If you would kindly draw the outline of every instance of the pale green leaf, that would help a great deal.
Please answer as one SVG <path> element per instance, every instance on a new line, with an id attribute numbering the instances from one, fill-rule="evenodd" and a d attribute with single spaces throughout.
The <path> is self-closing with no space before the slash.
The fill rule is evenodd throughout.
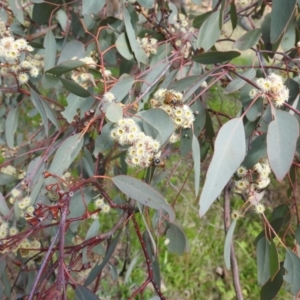
<path id="1" fill-rule="evenodd" d="M 258 284 L 262 286 L 263 285 L 268 281 L 271 275 L 270 274 L 270 244 L 268 240 L 264 237 L 263 237 L 257 242 L 256 249 L 257 260 L 258 274 Z"/>
<path id="2" fill-rule="evenodd" d="M 11 108 L 6 118 L 5 125 L 5 134 L 7 146 L 10 148 L 14 148 L 14 136 L 18 126 L 19 118 L 19 107 L 15 108 Z"/>
<path id="3" fill-rule="evenodd" d="M 117 102 L 120 102 L 127 96 L 131 89 L 135 81 L 134 77 L 131 76 L 127 74 L 123 74 L 119 79 L 113 86 L 109 91 L 109 92 L 113 93 L 115 97 Z"/>
<path id="4" fill-rule="evenodd" d="M 166 236 L 169 240 L 169 242 L 167 246 L 169 252 L 173 253 L 177 255 L 183 255 L 185 251 L 186 252 L 187 252 L 188 246 L 188 241 L 184 231 L 182 227 L 179 223 L 175 221 L 175 222 L 169 224 L 166 234 Z"/>
<path id="5" fill-rule="evenodd" d="M 63 9 L 59 9 L 56 16 L 58 21 L 59 21 L 60 26 L 61 26 L 63 31 L 66 31 L 67 30 L 68 22 L 68 17 L 66 13 Z"/>
<path id="6" fill-rule="evenodd" d="M 234 230 L 236 225 L 237 219 L 233 220 L 227 232 L 224 245 L 224 259 L 226 268 L 229 270 L 231 269 L 231 262 L 230 258 L 231 254 L 231 248 L 233 236 Z"/>
<path id="7" fill-rule="evenodd" d="M 298 122 L 295 117 L 287 112 L 279 110 L 274 110 L 274 120 L 269 124 L 267 138 L 267 150 L 270 167 L 271 167 L 276 177 L 281 182 L 285 176 L 288 172 L 292 163 L 296 149 L 296 145 L 299 135 L 299 126 Z"/>
<path id="8" fill-rule="evenodd" d="M 123 110 L 120 104 L 115 102 L 113 102 L 107 107 L 105 115 L 107 119 L 111 122 L 115 123 L 119 121 L 119 120 L 123 118 Z"/>
<path id="9" fill-rule="evenodd" d="M 271 24 L 270 33 L 271 43 L 274 44 L 278 41 L 282 33 L 286 31 L 288 25 L 292 17 L 293 17 L 296 6 L 297 0 L 284 0 L 286 1 L 278 0 L 273 0 L 272 2 L 271 19 Z"/>
<path id="10" fill-rule="evenodd" d="M 133 55 L 129 45 L 128 41 L 126 37 L 126 35 L 123 31 L 118 37 L 115 44 L 118 51 L 125 59 L 130 60 L 133 58 Z"/>
<path id="11" fill-rule="evenodd" d="M 78 84 L 70 80 L 64 79 L 65 78 L 60 78 L 61 81 L 64 87 L 69 91 L 74 94 L 83 98 L 86 98 L 90 96 L 90 92 Z"/>
<path id="12" fill-rule="evenodd" d="M 215 142 L 215 151 L 207 172 L 205 183 L 200 198 L 200 216 L 203 216 L 228 182 L 243 160 L 245 156 L 246 151 L 245 134 L 242 118 L 235 118 L 223 125 L 219 132 Z"/>
<path id="13" fill-rule="evenodd" d="M 194 163 L 194 177 L 195 193 L 196 197 L 198 195 L 200 186 L 200 163 L 201 165 L 200 158 L 200 147 L 199 142 L 195 135 L 193 135 L 192 144 L 192 155 Z"/>
<path id="14" fill-rule="evenodd" d="M 95 148 L 93 154 L 96 158 L 100 152 L 101 153 L 102 153 L 107 150 L 111 149 L 114 144 L 115 141 L 113 140 L 111 136 L 111 132 L 114 126 L 114 124 L 109 122 L 110 123 L 105 124 L 102 129 L 100 135 L 96 137 L 95 144 Z"/>
<path id="15" fill-rule="evenodd" d="M 144 205 L 158 210 L 162 210 L 166 211 L 169 215 L 169 220 L 170 222 L 174 221 L 175 217 L 174 211 L 169 204 L 168 204 L 163 196 L 150 186 L 142 181 L 130 176 L 120 175 L 111 178 L 113 182 L 126 196 L 135 200 Z"/>
<path id="16" fill-rule="evenodd" d="M 44 44 L 43 45 L 45 49 L 44 62 L 44 69 L 45 71 L 55 66 L 56 54 L 56 41 L 54 36 L 51 30 L 49 30 L 46 35 L 44 40 Z"/>
<path id="17" fill-rule="evenodd" d="M 197 39 L 197 48 L 202 48 L 206 51 L 208 51 L 215 43 L 218 39 L 221 33 L 219 26 L 219 19 L 220 11 L 216 11 L 213 13 L 205 20 L 200 28 Z"/>
<path id="18" fill-rule="evenodd" d="M 231 81 L 227 86 L 224 91 L 224 94 L 229 94 L 238 90 L 242 88 L 247 82 L 243 79 L 239 77 L 237 77 Z M 245 73 L 241 74 L 242 76 L 250 80 L 251 80 L 256 76 L 256 72 L 255 69 L 252 68 L 248 70 Z"/>
<path id="19" fill-rule="evenodd" d="M 48 70 L 45 72 L 54 75 L 59 76 L 70 71 L 85 65 L 85 63 L 79 60 L 67 60 Z"/>
<path id="20" fill-rule="evenodd" d="M 85 57 L 85 45 L 81 42 L 77 40 L 73 40 L 69 42 L 63 47 L 61 54 L 60 52 L 60 55 L 57 64 L 60 64 L 66 61 L 68 61 L 74 58 L 75 57 L 78 59 Z"/>
<path id="21" fill-rule="evenodd" d="M 22 6 L 22 4 L 21 0 L 8 0 L 9 4 L 12 11 L 17 20 L 22 24 L 24 24 L 24 14 Z"/>
<path id="22" fill-rule="evenodd" d="M 1 192 L 0 194 L 0 211 L 1 215 L 5 217 L 9 215 L 11 211 L 10 211 L 9 207 L 8 207 L 5 199 L 2 194 Z"/>
<path id="23" fill-rule="evenodd" d="M 289 292 L 293 295 L 297 295 L 300 291 L 300 279 L 299 281 L 300 275 L 300 258 L 292 251 L 288 249 L 286 251 L 286 257 L 284 263 L 284 267 L 286 270 L 286 275 L 283 276 L 285 281 L 287 284 L 287 288 Z"/>
<path id="24" fill-rule="evenodd" d="M 50 167 L 49 170 L 50 173 L 53 173 L 59 176 L 62 176 L 64 172 L 68 169 L 71 164 L 75 159 L 81 150 L 81 149 L 83 145 L 83 141 L 84 139 L 80 137 L 82 135 L 79 133 L 71 136 L 64 140 L 64 141 L 57 150 L 55 154 Z"/>
<path id="25" fill-rule="evenodd" d="M 141 118 L 143 123 L 143 127 L 145 134 L 151 136 L 155 139 L 157 140 L 163 145 L 167 142 L 174 131 L 175 127 L 173 122 L 169 115 L 163 110 L 161 109 L 151 109 L 141 114 Z"/>
<path id="26" fill-rule="evenodd" d="M 281 46 L 285 52 L 290 50 L 294 47 L 295 43 L 296 35 L 296 22 L 293 20 L 290 21 L 292 22 L 289 22 L 287 29 L 281 41 Z"/>
<path id="27" fill-rule="evenodd" d="M 261 30 L 262 29 L 258 28 L 250 31 L 241 36 L 233 45 L 233 48 L 236 48 L 242 51 L 244 50 L 248 50 L 250 48 L 254 46 L 258 43 L 260 35 L 261 35 Z"/>
<path id="28" fill-rule="evenodd" d="M 130 15 L 127 9 L 127 8 L 124 7 L 123 12 L 124 16 L 124 20 L 126 31 L 131 48 L 134 53 L 136 59 L 138 63 L 138 64 L 143 63 L 143 64 L 147 64 L 148 59 L 146 54 L 141 45 L 137 42 L 136 35 L 133 28 Z"/>
<path id="29" fill-rule="evenodd" d="M 91 15 L 89 14 L 97 15 L 104 6 L 105 4 L 105 0 L 82 0 L 82 14 L 85 15 Z"/>

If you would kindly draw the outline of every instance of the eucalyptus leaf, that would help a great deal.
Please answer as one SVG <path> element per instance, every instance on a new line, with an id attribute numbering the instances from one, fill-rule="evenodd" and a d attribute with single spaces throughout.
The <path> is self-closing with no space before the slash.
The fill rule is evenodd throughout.
<path id="1" fill-rule="evenodd" d="M 274 110 L 274 120 L 269 124 L 267 138 L 267 150 L 270 167 L 271 167 L 276 177 L 281 182 L 285 176 L 288 172 L 292 163 L 296 149 L 296 145 L 299 135 L 299 126 L 298 122 L 295 117 L 288 113 L 284 111 L 278 110 Z"/>
<path id="2" fill-rule="evenodd" d="M 60 78 L 61 81 L 64 87 L 69 91 L 74 94 L 83 98 L 86 98 L 90 96 L 90 92 L 84 88 L 82 87 L 78 84 L 72 81 L 62 78 Z"/>
<path id="3" fill-rule="evenodd" d="M 234 92 L 242 88 L 247 82 L 243 79 L 239 77 L 238 77 L 234 79 L 227 85 L 227 86 L 224 91 L 224 94 L 229 94 Z M 244 77 L 250 80 L 251 80 L 256 76 L 256 72 L 255 69 L 252 68 L 248 70 L 245 73 L 241 74 Z"/>
<path id="4" fill-rule="evenodd" d="M 259 28 L 255 29 L 254 29 L 246 33 L 242 36 L 233 44 L 233 48 L 236 48 L 242 51 L 245 50 L 247 50 L 254 46 L 258 43 L 261 33 L 261 29 Z"/>
<path id="5" fill-rule="evenodd" d="M 133 54 L 129 45 L 128 38 L 127 40 L 126 35 L 123 31 L 118 37 L 115 44 L 118 51 L 125 59 L 130 60 L 133 58 Z"/>
<path id="6" fill-rule="evenodd" d="M 232 243 L 233 235 L 237 221 L 237 219 L 233 220 L 227 232 L 224 245 L 224 259 L 226 268 L 229 270 L 231 269 L 231 262 L 230 258 L 231 254 L 231 247 Z"/>
<path id="7" fill-rule="evenodd" d="M 0 211 L 1 215 L 5 217 L 9 215 L 11 211 L 10 210 L 7 205 L 6 201 L 1 192 L 0 195 Z"/>
<path id="8" fill-rule="evenodd" d="M 218 39 L 221 33 L 219 26 L 219 19 L 220 11 L 215 11 L 205 19 L 205 20 L 200 28 L 197 39 L 197 48 L 202 48 L 206 51 L 208 51 L 215 43 Z"/>
<path id="9" fill-rule="evenodd" d="M 97 295 L 87 288 L 83 286 L 76 284 L 75 295 L 75 300 L 100 300 L 100 299 Z"/>
<path id="10" fill-rule="evenodd" d="M 44 40 L 44 44 L 43 45 L 45 49 L 44 64 L 44 70 L 46 71 L 51 68 L 54 67 L 56 58 L 56 41 L 53 32 L 50 30 L 49 30 L 46 35 Z"/>
<path id="11" fill-rule="evenodd" d="M 300 291 L 300 280 L 299 282 L 300 274 L 300 258 L 292 251 L 288 249 L 286 249 L 286 257 L 284 263 L 284 267 L 286 271 L 286 275 L 283 276 L 284 280 L 287 284 L 287 288 L 288 290 L 291 294 L 296 296 Z"/>
<path id="12" fill-rule="evenodd" d="M 135 81 L 134 77 L 131 76 L 127 74 L 123 74 L 119 79 L 113 86 L 109 91 L 109 92 L 113 93 L 118 103 L 119 102 L 120 102 L 127 96 L 131 89 Z"/>
<path id="13" fill-rule="evenodd" d="M 144 205 L 158 210 L 162 210 L 166 211 L 169 215 L 169 221 L 171 222 L 175 220 L 175 215 L 173 210 L 170 205 L 166 202 L 165 198 L 149 185 L 133 177 L 124 175 L 119 175 L 111 178 L 113 182 L 118 188 L 121 191 L 127 196 L 135 200 Z"/>
<path id="14" fill-rule="evenodd" d="M 15 108 L 11 108 L 6 118 L 5 125 L 5 134 L 7 146 L 10 148 L 14 148 L 14 136 L 18 126 L 19 118 L 19 107 Z"/>
<path id="15" fill-rule="evenodd" d="M 114 124 L 110 122 L 106 124 L 102 127 L 101 134 L 96 137 L 95 144 L 95 148 L 93 154 L 96 158 L 100 152 L 101 153 L 102 153 L 107 150 L 111 149 L 114 144 L 115 141 L 114 140 L 111 136 L 111 130 L 113 129 L 114 125 Z"/>
<path id="16" fill-rule="evenodd" d="M 104 6 L 105 4 L 105 0 L 82 0 L 82 14 L 85 15 L 91 15 L 89 14 L 97 15 Z"/>
<path id="17" fill-rule="evenodd" d="M 21 0 L 9 0 L 9 5 L 14 15 L 18 21 L 22 24 L 24 24 L 24 12 L 23 12 Z"/>
<path id="18" fill-rule="evenodd" d="M 193 134 L 192 145 L 192 154 L 194 165 L 194 178 L 195 194 L 196 196 L 199 194 L 200 182 L 200 163 L 201 165 L 200 156 L 201 158 L 200 151 L 200 147 L 198 139 Z"/>
<path id="19" fill-rule="evenodd" d="M 258 242 L 256 246 L 257 261 L 258 273 L 258 284 L 260 285 L 264 285 L 269 279 L 271 275 L 270 270 L 270 244 L 268 240 L 264 237 L 262 237 Z"/>
<path id="20" fill-rule="evenodd" d="M 81 150 L 81 149 L 83 145 L 83 138 L 81 138 L 81 134 L 79 133 L 71 136 L 65 139 L 63 143 L 60 145 L 55 154 L 48 172 L 56 174 L 58 176 L 62 176 L 64 172 L 68 169 L 71 164 L 75 159 Z"/>
<path id="21" fill-rule="evenodd" d="M 211 52 L 203 53 L 192 57 L 192 60 L 202 64 L 214 64 L 221 63 L 227 61 L 229 61 L 239 56 L 240 56 L 241 53 L 236 51 L 227 51 L 223 52 L 219 51 L 213 51 Z"/>
<path id="22" fill-rule="evenodd" d="M 166 236 L 169 240 L 169 242 L 167 246 L 169 252 L 179 255 L 183 255 L 185 251 L 186 252 L 187 252 L 188 246 L 188 241 L 183 229 L 181 225 L 177 222 L 174 222 L 169 224 L 166 234 Z"/>
<path id="23" fill-rule="evenodd" d="M 84 57 L 85 55 L 85 45 L 81 42 L 77 40 L 73 40 L 69 42 L 63 47 L 63 48 L 61 52 L 57 63 L 59 65 L 66 61 L 72 60 L 74 58 L 80 59 Z"/>
<path id="24" fill-rule="evenodd" d="M 85 65 L 85 63 L 79 60 L 67 60 L 48 70 L 45 72 L 54 75 L 59 76 L 63 74 L 68 72 Z"/>
<path id="25" fill-rule="evenodd" d="M 237 118 L 231 120 L 221 127 L 215 142 L 215 151 L 207 172 L 206 178 L 200 198 L 200 211 L 199 209 L 200 216 L 203 216 L 228 182 L 231 177 L 235 172 L 242 162 L 245 156 L 246 151 L 245 134 L 242 118 Z"/>
<path id="26" fill-rule="evenodd" d="M 119 120 L 123 118 L 123 110 L 120 104 L 115 102 L 113 102 L 107 107 L 105 115 L 107 119 L 111 122 L 115 123 L 119 121 Z"/>
<path id="27" fill-rule="evenodd" d="M 278 0 L 274 0 L 272 1 L 271 22 L 270 33 L 271 43 L 274 44 L 278 41 L 283 32 L 285 32 L 290 21 L 294 14 L 296 7 L 297 0 L 290 0 L 284 1 Z"/>

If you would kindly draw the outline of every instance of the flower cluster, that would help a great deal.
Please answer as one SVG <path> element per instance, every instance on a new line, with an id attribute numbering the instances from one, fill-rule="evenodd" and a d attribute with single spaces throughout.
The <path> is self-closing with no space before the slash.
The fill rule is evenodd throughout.
<path id="1" fill-rule="evenodd" d="M 157 39 L 150 37 L 146 35 L 145 36 L 145 37 L 141 39 L 138 36 L 137 39 L 138 43 L 141 45 L 145 52 L 148 58 L 152 53 L 152 55 L 157 53 Z"/>
<path id="2" fill-rule="evenodd" d="M 91 83 L 95 85 L 93 75 L 89 73 L 89 69 L 95 69 L 96 67 L 96 63 L 92 57 L 88 56 L 80 59 L 78 60 L 81 61 L 86 65 L 84 65 L 73 70 L 72 71 L 71 77 L 76 83 L 85 88 Z M 72 60 L 77 60 L 77 57 L 73 57 Z"/>
<path id="3" fill-rule="evenodd" d="M 8 175 L 13 176 L 20 180 L 21 180 L 25 177 L 26 173 L 26 171 L 22 170 L 17 170 L 14 166 L 10 165 L 8 165 L 6 166 L 1 168 L 1 173 Z"/>
<path id="4" fill-rule="evenodd" d="M 43 67 L 43 57 L 38 54 L 33 55 L 29 53 L 35 50 L 29 45 L 25 39 L 21 38 L 15 39 L 6 28 L 5 22 L 0 22 L 0 58 L 2 62 L 0 66 L 0 75 L 4 77 L 16 77 L 21 85 L 27 83 L 30 77 L 37 77 Z"/>
<path id="5" fill-rule="evenodd" d="M 288 88 L 284 85 L 282 77 L 274 73 L 269 74 L 266 78 L 259 78 L 256 82 L 260 89 L 261 90 L 253 89 L 251 90 L 249 94 L 251 99 L 253 99 L 259 96 L 266 97 L 266 95 L 270 96 L 273 100 L 275 104 L 276 108 L 282 106 L 284 102 L 288 100 L 289 96 L 289 92 Z"/>
<path id="6" fill-rule="evenodd" d="M 238 193 L 242 193 L 248 191 L 249 196 L 252 196 L 253 191 L 257 190 L 261 190 L 265 188 L 269 185 L 270 181 L 270 177 L 271 169 L 269 165 L 268 160 L 265 158 L 261 160 L 261 161 L 254 165 L 252 169 L 248 170 L 244 167 L 240 166 L 236 172 L 236 176 L 240 179 L 235 180 L 234 192 Z"/>
<path id="7" fill-rule="evenodd" d="M 195 38 L 193 34 L 195 32 L 195 28 L 191 26 L 189 26 L 189 20 L 184 14 L 180 13 L 176 16 L 174 18 L 175 23 L 171 25 L 170 32 L 174 34 L 180 34 L 180 36 L 175 41 L 175 45 L 180 51 L 185 59 L 189 57 L 193 52 L 192 45 L 192 41 L 196 39 Z"/>
<path id="8" fill-rule="evenodd" d="M 110 209 L 111 209 L 109 205 L 105 203 L 104 199 L 100 197 L 99 197 L 94 200 L 94 204 L 96 208 L 100 208 L 102 212 L 107 213 L 109 213 Z"/>
<path id="9" fill-rule="evenodd" d="M 159 151 L 160 143 L 156 140 L 151 137 L 146 135 L 142 132 L 137 124 L 133 119 L 129 118 L 125 118 L 118 121 L 115 128 L 111 132 L 111 137 L 115 140 L 121 145 L 132 145 L 127 149 L 127 154 L 126 161 L 129 166 L 135 167 L 137 166 L 148 167 L 152 165 L 155 159 L 158 159 L 160 155 Z"/>
<path id="10" fill-rule="evenodd" d="M 175 125 L 176 129 L 183 128 L 191 128 L 194 120 L 194 115 L 192 111 L 188 105 L 184 105 L 182 102 L 183 97 L 182 93 L 171 90 L 163 89 L 159 89 L 154 95 L 154 99 L 151 100 L 152 107 L 158 107 L 166 111 L 171 118 L 172 118 Z"/>

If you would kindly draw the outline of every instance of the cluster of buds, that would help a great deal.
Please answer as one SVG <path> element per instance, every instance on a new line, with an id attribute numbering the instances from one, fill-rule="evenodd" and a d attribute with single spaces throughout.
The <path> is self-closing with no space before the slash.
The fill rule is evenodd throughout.
<path id="1" fill-rule="evenodd" d="M 131 145 L 127 151 L 126 163 L 130 166 L 135 167 L 140 166 L 144 167 L 148 167 L 155 164 L 155 161 L 159 160 L 160 154 L 159 152 L 160 144 L 159 142 L 151 137 L 146 135 L 142 132 L 137 124 L 133 119 L 129 118 L 125 118 L 118 121 L 115 128 L 111 132 L 111 137 L 115 140 L 121 145 Z"/>
<path id="2" fill-rule="evenodd" d="M 25 39 L 21 38 L 15 39 L 6 28 L 5 22 L 0 22 L 0 33 L 1 37 L 0 42 L 0 58 L 2 61 L 0 71 L 0 75 L 7 78 L 17 78 L 19 84 L 23 84 L 27 83 L 30 77 L 37 77 L 43 67 L 42 57 L 38 54 L 34 55 L 29 54 L 35 49 L 29 45 Z"/>
<path id="3" fill-rule="evenodd" d="M 260 97 L 266 98 L 264 97 L 269 96 L 274 102 L 276 107 L 278 107 L 282 106 L 284 102 L 288 100 L 289 96 L 289 92 L 288 88 L 284 85 L 282 77 L 274 73 L 269 74 L 266 78 L 259 78 L 256 82 L 260 89 L 259 90 L 255 89 L 252 89 L 249 94 L 251 99 L 252 99 L 262 96 Z"/>
<path id="4" fill-rule="evenodd" d="M 154 95 L 154 99 L 151 99 L 151 103 L 152 107 L 158 107 L 162 109 L 167 112 L 169 116 L 173 119 L 176 129 L 185 128 L 191 128 L 194 120 L 195 120 L 193 112 L 188 105 L 184 105 L 182 101 L 183 97 L 182 93 L 171 90 L 163 89 L 159 89 Z"/>
<path id="5" fill-rule="evenodd" d="M 239 167 L 236 173 L 238 180 L 235 180 L 234 187 L 233 191 L 237 193 L 242 193 L 247 192 L 249 197 L 248 198 L 251 202 L 254 192 L 255 191 L 259 191 L 265 188 L 269 185 L 270 181 L 269 177 L 271 173 L 271 169 L 269 165 L 268 160 L 265 158 L 253 166 L 253 168 L 249 170 L 242 166 Z"/>
<path id="6" fill-rule="evenodd" d="M 28 239 L 24 239 L 18 246 L 19 247 L 16 247 L 12 250 L 16 253 L 18 249 L 20 253 L 22 257 L 22 258 L 31 257 L 37 254 L 37 252 L 39 252 L 41 247 L 41 243 L 37 240 L 36 239 L 32 240 L 32 241 Z"/>
<path id="7" fill-rule="evenodd" d="M 93 75 L 89 73 L 89 69 L 95 69 L 96 67 L 96 63 L 93 59 L 93 58 L 89 56 L 82 58 L 78 60 L 81 61 L 86 65 L 84 65 L 73 70 L 72 71 L 71 77 L 76 83 L 85 88 L 87 88 L 90 83 L 95 84 Z M 77 57 L 73 57 L 72 60 L 77 60 Z"/>
<path id="8" fill-rule="evenodd" d="M 145 37 L 141 39 L 138 36 L 137 39 L 138 43 L 141 45 L 145 52 L 148 58 L 151 54 L 153 55 L 157 53 L 157 39 L 151 37 L 147 35 L 145 35 Z"/>
<path id="9" fill-rule="evenodd" d="M 189 20 L 184 14 L 180 13 L 179 12 L 178 16 L 174 16 L 174 20 L 175 22 L 176 23 L 172 24 L 171 30 L 170 28 L 171 33 L 181 32 L 182 33 L 194 32 L 195 30 L 195 28 L 191 26 L 189 26 Z"/>

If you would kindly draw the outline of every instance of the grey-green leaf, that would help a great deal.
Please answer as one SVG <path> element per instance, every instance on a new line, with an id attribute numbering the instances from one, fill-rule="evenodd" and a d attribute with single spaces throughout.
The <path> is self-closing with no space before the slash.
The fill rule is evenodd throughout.
<path id="1" fill-rule="evenodd" d="M 284 267 L 286 270 L 286 275 L 284 275 L 284 279 L 287 283 L 288 284 L 287 288 L 289 292 L 293 295 L 297 295 L 300 291 L 300 279 L 299 281 L 300 275 L 300 258 L 292 251 L 288 249 L 286 251 L 286 257 L 284 263 Z"/>
<path id="2" fill-rule="evenodd" d="M 203 216 L 228 182 L 231 177 L 240 165 L 244 158 L 246 152 L 245 133 L 242 118 L 235 118 L 226 123 L 220 130 L 215 142 L 215 151 L 207 172 L 205 183 L 200 198 L 200 216 Z"/>
<path id="3" fill-rule="evenodd" d="M 161 144 L 162 145 L 166 143 L 174 131 L 175 126 L 172 120 L 169 116 L 164 110 L 160 109 L 150 109 L 141 115 L 141 117 L 143 124 L 143 128 L 146 134 L 153 137 L 154 139 L 158 140 Z"/>
<path id="4" fill-rule="evenodd" d="M 44 40 L 44 44 L 43 45 L 45 49 L 44 64 L 44 69 L 45 71 L 55 66 L 56 54 L 56 41 L 54 35 L 51 30 L 49 30 L 46 35 Z"/>
<path id="5" fill-rule="evenodd" d="M 22 24 L 24 23 L 24 14 L 22 6 L 21 0 L 9 0 L 9 5 L 14 15 L 18 21 Z"/>
<path id="6" fill-rule="evenodd" d="M 269 124 L 267 138 L 267 150 L 269 162 L 270 166 L 275 174 L 276 178 L 280 181 L 283 179 L 288 172 L 292 163 L 296 149 L 296 145 L 299 135 L 299 126 L 298 122 L 295 117 L 287 112 L 280 110 L 275 110 L 274 115 L 275 119 Z"/>
<path id="7" fill-rule="evenodd" d="M 261 35 L 261 30 L 262 29 L 258 28 L 248 32 L 243 35 L 233 44 L 233 48 L 236 48 L 242 51 L 244 50 L 248 50 L 250 48 L 254 46 L 258 43 L 260 35 Z"/>
<path id="8" fill-rule="evenodd" d="M 85 287 L 80 285 L 76 284 L 75 295 L 75 300 L 100 300 L 100 298 L 92 292 L 92 291 Z"/>
<path id="9" fill-rule="evenodd" d="M 19 107 L 15 108 L 12 108 L 9 112 L 6 118 L 5 125 L 5 134 L 7 146 L 10 148 L 14 148 L 14 135 L 16 131 L 18 126 L 19 116 Z"/>
<path id="10" fill-rule="evenodd" d="M 128 94 L 132 87 L 135 81 L 134 77 L 131 76 L 127 74 L 123 74 L 119 79 L 117 83 L 115 83 L 113 87 L 108 91 L 112 93 L 113 93 L 116 98 L 117 102 L 119 102 L 123 100 Z"/>
<path id="11" fill-rule="evenodd" d="M 119 103 L 113 102 L 107 107 L 105 115 L 107 119 L 111 122 L 115 123 L 119 121 L 123 116 L 123 110 Z"/>
<path id="12" fill-rule="evenodd" d="M 169 252 L 174 253 L 178 255 L 183 255 L 188 249 L 188 241 L 183 229 L 181 225 L 175 221 L 175 222 L 169 224 L 166 234 L 166 236 L 169 240 L 169 242 L 167 246 Z"/>
<path id="13" fill-rule="evenodd" d="M 64 62 L 72 59 L 75 57 L 78 59 L 80 59 L 84 57 L 85 55 L 85 45 L 81 42 L 77 40 L 73 40 L 69 42 L 63 47 L 63 48 L 61 52 L 57 63 L 60 64 Z"/>
<path id="14" fill-rule="evenodd" d="M 141 203 L 142 204 L 158 210 L 162 210 L 166 211 L 169 215 L 169 220 L 170 222 L 174 221 L 175 217 L 174 211 L 169 204 L 168 204 L 163 196 L 150 186 L 142 181 L 130 176 L 120 175 L 111 178 L 112 180 L 117 187 L 127 196 Z"/>
<path id="15" fill-rule="evenodd" d="M 104 6 L 105 4 L 105 0 L 83 0 L 82 3 L 82 14 L 85 15 L 91 15 L 89 14 L 97 15 Z"/>
<path id="16" fill-rule="evenodd" d="M 224 94 L 229 94 L 238 90 L 242 88 L 247 82 L 243 79 L 239 77 L 238 77 L 234 79 L 227 85 L 227 86 L 224 91 Z M 256 76 L 256 72 L 255 69 L 252 68 L 248 70 L 245 73 L 241 74 L 244 77 L 251 80 Z"/>
<path id="17" fill-rule="evenodd" d="M 0 212 L 2 216 L 8 216 L 10 213 L 10 209 L 8 207 L 4 197 L 3 196 L 1 192 L 0 194 Z"/>
<path id="18" fill-rule="evenodd" d="M 90 96 L 90 92 L 84 88 L 82 87 L 78 84 L 72 81 L 62 78 L 60 78 L 61 81 L 64 87 L 69 91 L 74 94 L 83 98 L 89 97 Z"/>
<path id="19" fill-rule="evenodd" d="M 118 37 L 115 44 L 118 51 L 125 59 L 130 60 L 134 57 L 133 56 L 132 52 L 128 43 L 128 41 L 126 37 L 126 35 L 123 31 Z"/>
<path id="20" fill-rule="evenodd" d="M 220 12 L 216 11 L 213 13 L 205 20 L 200 28 L 197 39 L 197 48 L 202 48 L 206 51 L 208 51 L 215 43 L 218 39 L 221 33 L 219 26 L 219 18 Z"/>
<path id="21" fill-rule="evenodd" d="M 294 15 L 294 11 L 296 7 L 297 0 L 284 0 L 286 1 L 278 0 L 273 0 L 272 3 L 271 20 L 271 24 L 270 33 L 271 43 L 274 44 L 277 42 L 280 37 L 282 33 L 286 31 L 288 24 L 293 16 Z"/>
<path id="22" fill-rule="evenodd" d="M 114 125 L 114 124 L 110 122 L 106 124 L 105 124 L 101 131 L 101 133 L 100 135 L 96 137 L 95 144 L 95 148 L 93 154 L 96 158 L 99 153 L 102 153 L 107 150 L 111 149 L 114 144 L 114 141 L 111 136 L 111 130 L 113 129 Z"/>
<path id="23" fill-rule="evenodd" d="M 65 73 L 82 66 L 86 64 L 85 63 L 79 60 L 68 60 L 59 64 L 53 68 L 52 68 L 45 72 L 54 75 L 59 76 Z"/>
<path id="24" fill-rule="evenodd" d="M 192 155 L 194 163 L 194 177 L 195 195 L 197 196 L 199 192 L 200 182 L 200 163 L 201 165 L 200 156 L 200 147 L 199 142 L 196 136 L 194 135 L 193 134 L 192 145 Z"/>
<path id="25" fill-rule="evenodd" d="M 259 285 L 263 285 L 269 280 L 270 276 L 270 244 L 266 237 L 262 237 L 257 243 L 256 250 L 257 259 L 258 277 L 258 283 Z"/>
<path id="26" fill-rule="evenodd" d="M 234 231 L 237 221 L 237 219 L 236 219 L 234 220 L 233 220 L 227 232 L 224 244 L 224 259 L 226 268 L 229 270 L 231 269 L 231 263 L 230 259 L 231 251 L 232 240 Z"/>
<path id="27" fill-rule="evenodd" d="M 59 176 L 61 176 L 67 169 L 75 159 L 81 150 L 81 149 L 83 145 L 83 138 L 80 137 L 80 133 L 71 136 L 64 141 L 57 150 L 52 161 L 51 165 L 49 169 L 49 172 L 53 173 Z"/>
<path id="28" fill-rule="evenodd" d="M 124 21 L 126 30 L 131 48 L 134 53 L 136 60 L 140 63 L 146 64 L 148 60 L 147 56 L 145 52 L 139 43 L 137 42 L 135 33 L 131 22 L 131 18 L 129 13 L 127 9 L 124 7 L 123 11 L 124 17 Z"/>

